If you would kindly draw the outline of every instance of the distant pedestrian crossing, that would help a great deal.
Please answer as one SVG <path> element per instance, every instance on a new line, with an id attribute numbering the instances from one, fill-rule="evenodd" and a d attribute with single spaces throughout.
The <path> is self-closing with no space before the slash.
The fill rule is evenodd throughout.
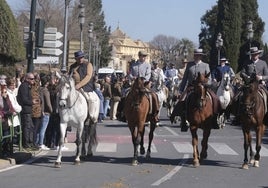
<path id="1" fill-rule="evenodd" d="M 235 151 L 238 149 L 231 148 L 233 147 L 225 143 L 217 142 L 211 142 L 210 141 L 208 150 L 214 150 L 218 155 L 237 156 L 239 155 L 239 152 L 243 151 L 243 146 L 241 146 L 240 151 Z M 114 153 L 118 152 L 118 148 L 120 144 L 128 145 L 132 148 L 132 143 L 119 143 L 103 142 L 99 142 L 95 148 L 95 153 Z M 174 150 L 175 151 L 181 154 L 192 154 L 193 151 L 191 142 L 171 142 L 171 145 Z M 164 147 L 159 145 L 158 146 L 154 143 L 152 143 L 151 150 L 152 153 L 156 153 L 161 152 L 161 150 L 157 148 Z M 261 156 L 264 157 L 268 157 L 268 149 L 266 145 L 261 147 Z M 66 146 L 70 149 L 67 151 L 73 151 L 77 148 L 76 147 L 74 143 L 67 143 Z M 147 148 L 148 144 L 149 143 L 144 143 L 145 148 Z"/>

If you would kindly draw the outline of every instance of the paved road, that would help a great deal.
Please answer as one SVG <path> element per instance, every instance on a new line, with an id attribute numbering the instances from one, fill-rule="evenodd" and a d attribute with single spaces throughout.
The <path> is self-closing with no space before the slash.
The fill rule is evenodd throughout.
<path id="1" fill-rule="evenodd" d="M 75 146 L 73 142 L 75 138 L 75 132 L 68 133 L 69 143 L 65 145 L 70 149 L 64 152 L 62 168 L 58 169 L 54 168 L 54 163 L 57 153 L 56 151 L 41 152 L 40 155 L 28 162 L 28 163 L 0 173 L 1 187 L 35 187 L 44 188 L 49 186 L 54 187 L 90 187 L 118 188 L 135 187 L 140 188 L 155 187 L 192 187 L 190 188 L 201 187 L 211 188 L 218 187 L 222 188 L 231 187 L 245 188 L 260 187 L 268 187 L 267 175 L 268 169 L 268 135 L 266 131 L 261 156 L 260 168 L 254 168 L 252 167 L 248 170 L 242 170 L 241 167 L 243 160 L 243 140 L 241 128 L 228 125 L 222 130 L 213 130 L 209 140 L 208 157 L 200 167 L 194 169 L 191 163 L 192 157 L 192 150 L 190 133 L 181 133 L 178 125 L 171 125 L 167 119 L 162 118 L 161 125 L 156 129 L 152 149 L 152 158 L 149 162 L 141 155 L 139 159 L 140 163 L 138 166 L 131 166 L 131 159 L 133 155 L 133 149 L 130 134 L 126 123 L 107 120 L 103 123 L 98 125 L 98 144 L 94 149 L 94 155 L 90 160 L 82 162 L 80 166 L 74 166 L 73 163 L 75 151 Z M 199 138 L 202 139 L 202 134 L 199 130 Z M 145 142 L 147 143 L 148 137 L 146 133 Z M 148 133 L 148 125 L 145 132 Z M 13 181 L 15 176 L 16 181 Z"/>

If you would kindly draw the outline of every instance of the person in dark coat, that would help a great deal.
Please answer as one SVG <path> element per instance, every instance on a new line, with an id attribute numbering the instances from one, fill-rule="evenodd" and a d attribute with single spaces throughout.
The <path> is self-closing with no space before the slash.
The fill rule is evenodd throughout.
<path id="1" fill-rule="evenodd" d="M 26 149 L 36 149 L 34 142 L 34 134 L 35 130 L 32 119 L 32 108 L 33 104 L 36 104 L 40 102 L 32 99 L 31 89 L 32 85 L 36 82 L 34 80 L 35 78 L 33 73 L 30 72 L 25 75 L 25 79 L 20 86 L 18 90 L 17 100 L 19 104 L 20 104 L 22 108 L 21 115 L 21 120 L 23 137 L 22 141 L 23 143 L 23 147 Z"/>

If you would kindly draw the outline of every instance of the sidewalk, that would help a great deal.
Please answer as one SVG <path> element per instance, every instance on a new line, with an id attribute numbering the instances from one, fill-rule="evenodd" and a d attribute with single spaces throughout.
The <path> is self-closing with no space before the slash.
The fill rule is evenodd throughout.
<path id="1" fill-rule="evenodd" d="M 35 156 L 41 152 L 43 150 L 31 151 L 27 151 L 25 150 L 19 151 L 17 147 L 14 147 L 14 154 L 13 152 L 12 156 L 5 158 L 0 158 L 0 170 L 2 170 L 9 167 L 19 164 L 21 164 L 25 162 L 34 156 Z"/>

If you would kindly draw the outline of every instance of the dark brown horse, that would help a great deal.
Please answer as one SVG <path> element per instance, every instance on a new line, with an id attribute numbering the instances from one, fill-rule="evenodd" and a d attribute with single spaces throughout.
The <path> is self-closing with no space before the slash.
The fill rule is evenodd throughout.
<path id="1" fill-rule="evenodd" d="M 200 165 L 200 162 L 207 157 L 208 141 L 211 132 L 213 121 L 213 106 L 211 96 L 208 94 L 206 85 L 208 81 L 208 78 L 210 73 L 206 74 L 200 74 L 199 72 L 197 77 L 193 83 L 193 89 L 190 93 L 186 100 L 187 100 L 186 115 L 188 121 L 190 125 L 190 129 L 192 137 L 193 155 L 193 165 L 196 167 Z M 200 127 L 203 131 L 203 138 L 201 142 L 202 150 L 199 156 L 198 143 L 198 138 L 197 131 Z"/>
<path id="2" fill-rule="evenodd" d="M 244 162 L 242 166 L 243 169 L 248 169 L 248 162 L 249 164 L 248 155 L 248 148 L 249 150 L 250 159 L 250 163 L 255 167 L 259 167 L 260 153 L 263 134 L 264 136 L 265 127 L 264 123 L 263 123 L 266 111 L 265 108 L 265 103 L 262 96 L 258 81 L 255 78 L 254 74 L 251 78 L 252 78 L 247 85 L 243 86 L 242 94 L 239 100 L 240 105 L 238 111 L 241 123 L 243 133 L 244 137 Z M 256 154 L 254 154 L 252 147 L 252 143 L 251 128 L 256 132 Z"/>
<path id="3" fill-rule="evenodd" d="M 124 111 L 128 125 L 129 128 L 132 136 L 132 140 L 134 148 L 134 156 L 132 161 L 132 165 L 137 165 L 138 163 L 138 147 L 140 144 L 140 154 L 143 155 L 145 154 L 144 142 L 145 122 L 149 120 L 150 122 L 149 142 L 147 151 L 146 158 L 150 158 L 151 149 L 151 145 L 153 138 L 153 133 L 155 129 L 156 125 L 156 122 L 151 119 L 153 118 L 147 118 L 149 117 L 150 105 L 149 98 L 146 93 L 148 93 L 145 88 L 144 86 L 144 82 L 143 78 L 136 78 L 136 79 L 133 84 L 131 89 L 125 100 Z"/>

